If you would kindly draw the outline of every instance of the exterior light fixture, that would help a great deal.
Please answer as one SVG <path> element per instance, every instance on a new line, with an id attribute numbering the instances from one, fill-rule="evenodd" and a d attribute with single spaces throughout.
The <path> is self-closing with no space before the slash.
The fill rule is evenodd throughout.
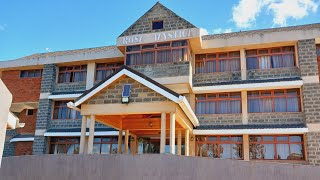
<path id="1" fill-rule="evenodd" d="M 151 122 L 149 122 L 149 126 L 152 127 L 153 127 L 153 123 Z"/>
<path id="2" fill-rule="evenodd" d="M 131 94 L 131 85 L 129 84 L 125 84 L 123 87 L 122 97 L 121 102 L 124 104 L 128 104 L 130 100 L 129 98 Z"/>

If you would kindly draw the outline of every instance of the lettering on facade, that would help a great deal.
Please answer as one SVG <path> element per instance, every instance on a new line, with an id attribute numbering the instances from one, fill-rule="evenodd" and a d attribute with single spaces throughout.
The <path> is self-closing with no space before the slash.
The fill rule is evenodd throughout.
<path id="1" fill-rule="evenodd" d="M 184 38 L 191 37 L 191 29 L 184 29 L 182 30 L 177 30 L 173 31 L 156 33 L 151 35 L 137 35 L 124 37 L 122 40 L 123 45 L 137 44 L 155 42 L 167 41 Z M 143 41 L 148 41 L 146 42 Z"/>

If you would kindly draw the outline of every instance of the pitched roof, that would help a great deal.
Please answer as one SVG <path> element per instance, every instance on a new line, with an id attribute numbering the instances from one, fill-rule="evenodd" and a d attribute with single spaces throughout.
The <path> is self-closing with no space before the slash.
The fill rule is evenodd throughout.
<path id="1" fill-rule="evenodd" d="M 296 31 L 301 30 L 305 30 L 320 29 L 320 23 L 317 23 L 313 24 L 301 25 L 285 27 L 274 28 L 262 29 L 246 31 L 235 32 L 229 33 L 215 34 L 202 36 L 202 40 L 220 39 L 221 38 L 225 39 L 234 37 L 243 36 L 247 36 L 251 35 L 268 33 L 277 32 Z"/>
<path id="2" fill-rule="evenodd" d="M 197 28 L 193 24 L 183 18 L 179 16 L 171 10 L 166 7 L 159 2 L 156 3 L 156 4 L 143 15 L 128 28 L 118 37 L 124 36 L 128 36 L 136 34 L 141 34 L 155 32 L 174 30 L 178 29 Z M 163 20 L 164 22 L 164 28 L 160 30 L 152 30 L 152 27 L 151 22 L 154 20 Z"/>
<path id="3" fill-rule="evenodd" d="M 180 95 L 177 93 L 168 88 L 161 84 L 148 77 L 141 73 L 128 67 L 124 65 L 116 71 L 105 79 L 100 82 L 94 86 L 90 89 L 86 91 L 80 96 L 75 100 L 75 102 L 79 101 L 81 99 L 92 92 L 94 90 L 112 78 L 120 72 L 125 69 L 140 77 L 148 81 L 153 84 L 169 93 L 178 98 Z"/>
<path id="4" fill-rule="evenodd" d="M 59 51 L 43 53 L 38 53 L 27 56 L 18 59 L 30 60 L 28 59 L 36 59 L 48 57 L 52 56 L 56 56 L 71 55 L 83 53 L 92 53 L 102 51 L 107 51 L 113 49 L 117 49 L 117 47 L 113 45 L 111 46 L 103 46 L 99 47 L 87 48 L 71 50 Z"/>
<path id="5" fill-rule="evenodd" d="M 125 75 L 146 86 L 156 92 L 160 94 L 173 102 L 178 104 L 182 110 L 192 123 L 195 127 L 199 125 L 199 121 L 186 98 L 182 96 L 161 84 L 155 81 L 139 72 L 132 69 L 124 65 L 117 71 L 90 89 L 85 92 L 73 102 L 68 102 L 68 107 L 73 108 L 75 108 L 95 95 L 112 83 L 119 79 L 121 77 Z"/>

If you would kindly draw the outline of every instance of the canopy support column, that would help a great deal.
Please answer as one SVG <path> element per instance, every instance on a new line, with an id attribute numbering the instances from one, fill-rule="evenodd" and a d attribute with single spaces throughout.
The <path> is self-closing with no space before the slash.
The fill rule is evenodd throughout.
<path id="1" fill-rule="evenodd" d="M 88 154 L 92 154 L 93 152 L 93 143 L 94 137 L 95 121 L 95 117 L 96 116 L 92 115 L 90 117 L 90 124 L 89 131 L 88 146 Z"/>
<path id="2" fill-rule="evenodd" d="M 86 116 L 82 116 L 81 132 L 80 143 L 79 154 L 84 154 L 85 144 L 86 132 L 87 118 Z"/>
<path id="3" fill-rule="evenodd" d="M 161 114 L 161 130 L 160 145 L 160 153 L 163 154 L 165 153 L 166 139 L 166 114 L 167 113 L 163 112 Z"/>
<path id="4" fill-rule="evenodd" d="M 119 130 L 118 141 L 118 152 L 116 153 L 121 154 L 122 154 L 122 139 L 123 131 L 121 130 Z"/>
<path id="5" fill-rule="evenodd" d="M 176 116 L 174 112 L 171 112 L 170 115 L 170 152 L 171 154 L 175 154 L 175 120 L 176 122 L 175 118 Z"/>

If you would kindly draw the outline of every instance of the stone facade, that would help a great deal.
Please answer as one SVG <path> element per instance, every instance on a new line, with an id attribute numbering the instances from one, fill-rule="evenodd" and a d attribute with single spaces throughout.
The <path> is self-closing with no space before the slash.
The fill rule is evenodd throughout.
<path id="1" fill-rule="evenodd" d="M 155 5 L 141 17 L 133 24 L 119 36 L 128 36 L 138 34 L 152 33 L 154 32 L 167 31 L 179 29 L 195 28 L 195 26 L 189 22 L 179 16 L 158 2 Z M 163 29 L 156 30 L 152 30 L 152 21 L 156 21 L 159 20 L 163 20 Z"/>
<path id="2" fill-rule="evenodd" d="M 310 164 L 315 165 L 320 165 L 320 132 L 310 132 L 306 134 L 307 139 L 306 137 L 307 142 L 305 143 L 307 146 L 307 157 Z"/>
<path id="3" fill-rule="evenodd" d="M 301 76 L 318 76 L 318 68 L 316 52 L 316 48 L 315 39 L 308 39 L 306 40 L 302 40 L 298 41 L 298 53 L 299 61 L 301 72 Z"/>
<path id="4" fill-rule="evenodd" d="M 248 116 L 248 123 L 251 124 L 300 124 L 305 122 L 304 119 L 304 113 L 298 112 L 297 113 L 293 112 L 288 112 L 290 113 L 249 113 Z"/>
<path id="5" fill-rule="evenodd" d="M 306 123 L 320 123 L 320 84 L 318 83 L 313 83 L 309 84 L 304 84 L 303 88 L 302 86 L 303 102 L 303 109 L 305 113 L 305 117 Z"/>
<path id="6" fill-rule="evenodd" d="M 128 77 L 127 77 L 115 82 L 111 85 L 97 94 L 86 102 L 89 104 L 117 104 L 121 103 L 122 92 L 124 84 L 130 84 L 131 86 L 131 91 L 130 102 L 151 102 L 168 101 L 168 99 L 149 88 Z"/>
<path id="7" fill-rule="evenodd" d="M 240 114 L 208 114 L 206 115 L 197 115 L 198 119 L 200 123 L 200 125 L 229 125 L 242 124 L 242 115 Z"/>
<path id="8" fill-rule="evenodd" d="M 298 67 L 291 67 L 289 68 L 280 68 L 262 69 L 248 70 L 247 73 L 247 78 L 248 80 L 267 79 L 272 79 L 285 78 L 300 77 L 300 71 Z"/>
<path id="9" fill-rule="evenodd" d="M 212 73 L 198 74 L 194 74 L 193 77 L 193 85 L 197 85 L 210 83 L 225 82 L 236 81 L 240 81 L 241 79 L 241 72 L 239 71 L 237 72 L 224 72 Z"/>
<path id="10" fill-rule="evenodd" d="M 55 83 L 53 92 L 56 93 L 62 92 L 66 93 L 71 92 L 81 92 L 86 90 L 86 82 L 85 81 L 83 82 L 64 83 Z"/>
<path id="11" fill-rule="evenodd" d="M 45 64 L 43 68 L 41 84 L 41 93 L 51 93 L 53 91 L 55 82 L 56 82 L 56 78 L 57 66 L 54 64 Z"/>
<path id="12" fill-rule="evenodd" d="M 130 67 L 147 76 L 150 78 L 170 77 L 183 76 L 189 76 L 190 65 L 189 61 L 185 61 L 187 62 L 180 62 L 170 63 L 158 64 L 144 65 L 140 65 L 130 66 Z"/>
<path id="13" fill-rule="evenodd" d="M 13 137 L 17 135 L 17 134 L 16 130 L 7 130 L 6 132 L 5 145 L 4 143 L 3 157 L 14 156 L 15 148 L 15 143 L 10 143 L 10 141 Z"/>

